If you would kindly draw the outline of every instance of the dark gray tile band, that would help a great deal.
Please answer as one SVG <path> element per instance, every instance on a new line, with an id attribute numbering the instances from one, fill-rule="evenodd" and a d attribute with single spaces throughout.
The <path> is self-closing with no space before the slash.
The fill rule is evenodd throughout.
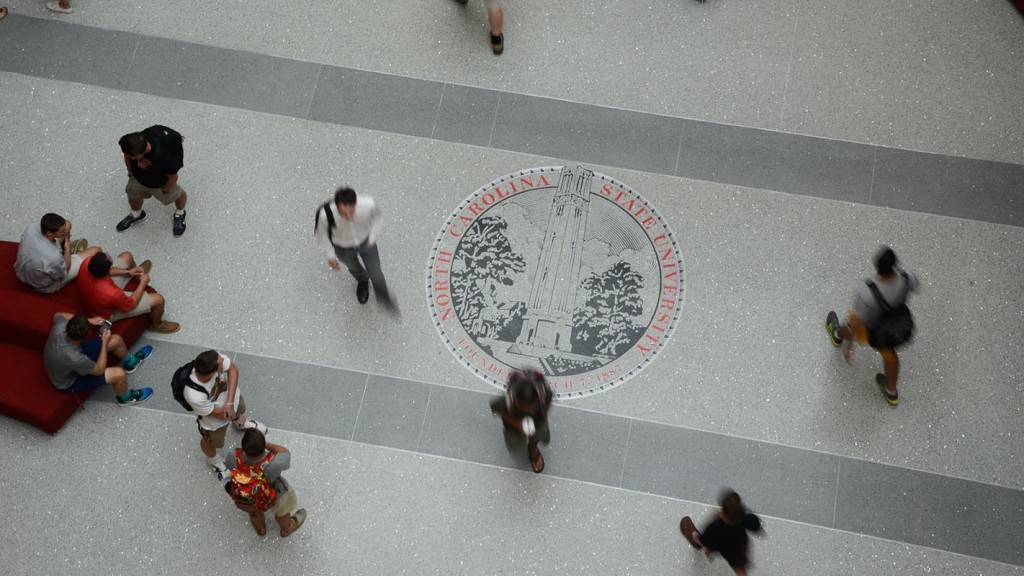
<path id="1" fill-rule="evenodd" d="M 0 37 L 0 70 L 337 124 L 708 181 L 1017 226 L 1024 224 L 1024 166 L 926 153 L 684 119 L 318 64 L 11 14 Z M 75 46 L 75 50 L 61 50 L 58 46 Z"/>
<path id="2" fill-rule="evenodd" d="M 711 504 L 716 501 L 722 486 L 735 487 L 757 511 L 770 516 L 889 539 L 1024 566 L 1024 556 L 1016 542 L 1024 529 L 1024 491 L 801 449 L 587 411 L 558 404 L 551 417 L 552 444 L 545 449 L 546 475 Z M 488 401 L 496 395 L 289 361 L 222 351 L 239 364 L 241 392 L 246 400 L 249 415 L 274 428 L 400 449 L 524 471 L 529 469 L 525 454 L 509 454 L 504 445 L 500 425 L 489 412 Z M 132 386 L 152 386 L 157 392 L 145 407 L 183 414 L 170 395 L 169 382 L 174 370 L 204 349 L 197 346 L 144 340 L 137 345 L 152 344 L 157 351 L 130 379 Z M 111 390 L 100 390 L 92 399 L 113 402 Z"/>

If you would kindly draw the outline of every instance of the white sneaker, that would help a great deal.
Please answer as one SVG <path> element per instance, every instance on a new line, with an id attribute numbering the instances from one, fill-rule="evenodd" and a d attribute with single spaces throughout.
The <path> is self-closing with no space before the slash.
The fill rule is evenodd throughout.
<path id="1" fill-rule="evenodd" d="M 65 8 L 60 7 L 59 1 L 55 0 L 50 2 L 45 5 L 50 11 L 67 14 L 73 13 L 73 7 Z"/>
<path id="2" fill-rule="evenodd" d="M 242 431 L 249 429 L 256 429 L 265 435 L 269 431 L 268 427 L 261 423 L 252 419 L 246 419 L 245 423 L 241 425 L 236 424 L 234 425 L 237 430 Z"/>
<path id="3" fill-rule="evenodd" d="M 231 479 L 231 472 L 222 462 L 218 465 L 210 464 L 210 468 L 217 475 L 219 482 L 225 482 Z"/>

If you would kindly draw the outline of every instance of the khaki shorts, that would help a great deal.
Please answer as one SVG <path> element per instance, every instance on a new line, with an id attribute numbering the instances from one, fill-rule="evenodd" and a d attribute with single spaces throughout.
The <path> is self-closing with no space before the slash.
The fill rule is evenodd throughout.
<path id="1" fill-rule="evenodd" d="M 122 319 L 134 317 L 150 313 L 152 308 L 150 296 L 148 292 L 144 292 L 138 304 L 126 313 L 116 309 L 110 317 L 110 322 L 115 322 Z M 111 276 L 111 280 L 116 284 L 123 289 L 132 278 L 132 277 L 125 275 L 123 276 Z M 120 258 L 114 259 L 114 266 L 125 269 L 128 269 L 128 262 Z M 126 295 L 131 296 L 132 292 L 125 291 Z"/>
<path id="2" fill-rule="evenodd" d="M 53 284 L 45 289 L 39 289 L 38 291 L 42 293 L 51 294 L 57 292 L 76 279 L 79 273 L 83 258 L 78 254 L 73 254 L 70 258 L 70 268 L 68 269 L 66 277 L 61 281 Z"/>
<path id="3" fill-rule="evenodd" d="M 151 198 L 155 198 L 165 205 L 173 204 L 184 191 L 180 186 L 176 184 L 165 194 L 161 188 L 150 188 L 143 185 L 133 177 L 129 177 L 128 183 L 126 186 L 126 192 L 130 200 L 142 201 Z"/>
<path id="4" fill-rule="evenodd" d="M 270 508 L 275 517 L 290 516 L 298 507 L 297 497 L 293 488 L 289 487 L 287 491 L 278 494 L 275 504 Z"/>
<path id="5" fill-rule="evenodd" d="M 221 449 L 224 445 L 226 432 L 229 424 L 215 430 L 208 430 L 199 426 L 199 431 L 203 439 L 207 441 L 215 450 Z M 244 397 L 239 397 L 237 414 L 245 414 L 246 408 Z"/>

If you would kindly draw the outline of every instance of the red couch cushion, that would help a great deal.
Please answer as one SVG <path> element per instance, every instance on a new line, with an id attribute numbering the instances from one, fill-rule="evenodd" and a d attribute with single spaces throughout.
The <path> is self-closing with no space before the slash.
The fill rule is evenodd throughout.
<path id="1" fill-rule="evenodd" d="M 5 375 L 0 383 L 0 413 L 22 420 L 52 434 L 57 432 L 71 416 L 79 406 L 79 400 L 83 401 L 91 392 L 80 393 L 74 394 L 54 388 L 47 377 L 43 364 L 42 353 L 4 342 L 0 342 L 0 364 Z"/>

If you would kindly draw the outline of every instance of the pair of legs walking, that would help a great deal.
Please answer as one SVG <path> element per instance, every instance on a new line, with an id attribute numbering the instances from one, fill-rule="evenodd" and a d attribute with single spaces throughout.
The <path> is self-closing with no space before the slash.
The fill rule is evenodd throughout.
<path id="1" fill-rule="evenodd" d="M 364 303 L 368 300 L 369 290 L 368 284 L 372 283 L 375 296 L 377 300 L 389 306 L 393 304 L 381 267 L 378 247 L 365 242 L 357 247 L 334 247 L 336 256 L 347 268 L 350 273 L 357 281 L 357 296 L 360 303 Z"/>
<path id="2" fill-rule="evenodd" d="M 278 493 L 277 500 L 270 510 L 274 515 L 275 520 L 280 528 L 280 536 L 285 539 L 298 529 L 305 521 L 308 512 L 303 508 L 298 508 L 297 498 L 294 489 L 290 488 L 286 491 Z M 254 529 L 259 536 L 264 536 L 266 532 L 266 522 L 265 513 L 254 506 L 242 504 L 236 501 L 235 506 L 249 515 L 249 519 Z"/>
<path id="3" fill-rule="evenodd" d="M 826 319 L 826 327 L 831 341 L 834 346 L 842 348 L 844 358 L 848 364 L 852 363 L 854 343 L 870 346 L 869 332 L 866 325 L 851 310 L 846 324 L 839 324 L 838 317 L 835 312 L 830 312 Z M 899 404 L 899 396 L 897 388 L 900 366 L 898 355 L 893 348 L 876 348 L 883 360 L 884 373 L 876 375 L 876 384 L 880 389 L 888 403 L 894 406 Z"/>

